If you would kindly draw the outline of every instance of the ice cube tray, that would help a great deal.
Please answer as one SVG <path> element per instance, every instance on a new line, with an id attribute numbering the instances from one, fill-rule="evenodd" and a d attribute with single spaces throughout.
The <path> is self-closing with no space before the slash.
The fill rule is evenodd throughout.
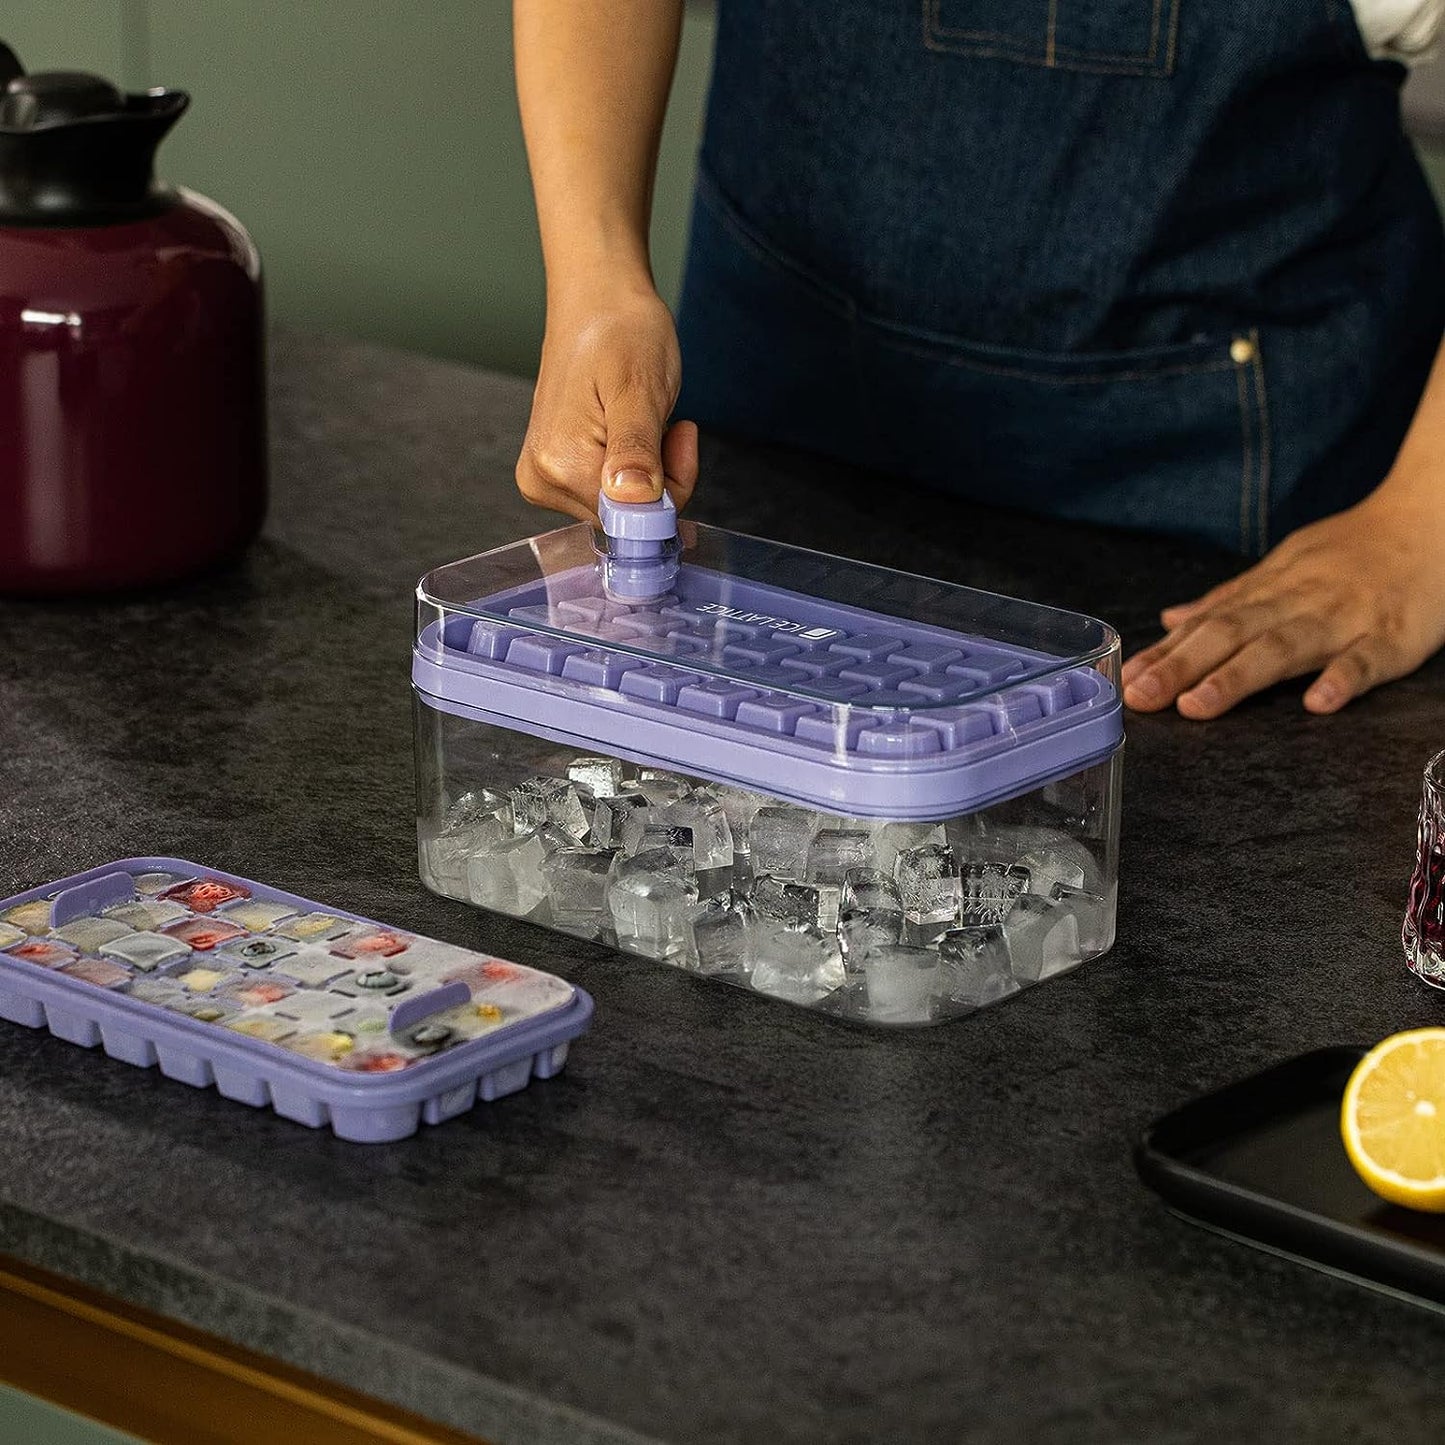
<path id="1" fill-rule="evenodd" d="M 1117 651 L 1116 635 L 1095 620 L 696 526 L 668 592 L 656 599 L 623 601 L 607 592 L 587 527 L 571 529 L 432 572 L 421 584 L 412 682 L 429 704 L 462 716 L 760 791 L 788 801 L 870 817 L 933 819 L 969 812 L 1072 774 L 1109 755 L 1122 741 L 1122 710 L 1116 686 L 1095 663 Z"/>
<path id="2" fill-rule="evenodd" d="M 258 1107 L 359 1143 L 392 1141 L 525 1087 L 532 1078 L 549 1079 L 564 1066 L 570 1041 L 586 1029 L 594 1006 L 585 992 L 552 975 L 427 938 L 189 861 L 160 857 L 125 859 L 0 900 L 0 1016 L 127 1062 Z"/>

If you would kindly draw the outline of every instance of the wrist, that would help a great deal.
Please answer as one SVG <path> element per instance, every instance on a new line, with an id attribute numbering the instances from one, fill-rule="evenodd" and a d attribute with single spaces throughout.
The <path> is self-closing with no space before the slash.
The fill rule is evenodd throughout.
<path id="1" fill-rule="evenodd" d="M 649 300 L 657 296 L 645 240 L 628 234 L 583 238 L 573 235 L 565 247 L 548 248 L 545 255 L 546 295 L 549 312 L 580 309 L 593 310 L 612 301 Z"/>
<path id="2" fill-rule="evenodd" d="M 1401 457 L 1376 489 L 1359 506 L 1368 513 L 1380 518 L 1445 525 L 1445 459 L 1417 457 L 1407 458 Z"/>

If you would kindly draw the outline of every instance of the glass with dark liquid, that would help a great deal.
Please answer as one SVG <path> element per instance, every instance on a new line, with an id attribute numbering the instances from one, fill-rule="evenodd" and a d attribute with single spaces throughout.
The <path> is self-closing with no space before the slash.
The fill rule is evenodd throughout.
<path id="1" fill-rule="evenodd" d="M 1408 966 L 1422 981 L 1445 989 L 1445 750 L 1433 757 L 1425 772 L 1419 820 L 1417 858 L 1402 935 Z"/>

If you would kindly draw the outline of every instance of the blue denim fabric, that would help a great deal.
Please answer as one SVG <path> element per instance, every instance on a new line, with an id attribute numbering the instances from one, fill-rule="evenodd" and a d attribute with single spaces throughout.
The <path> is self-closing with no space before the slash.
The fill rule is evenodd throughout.
<path id="1" fill-rule="evenodd" d="M 1431 195 L 1398 120 L 1399 66 L 1370 62 L 1344 0 L 767 0 L 724 0 L 679 324 L 685 372 L 678 416 L 864 462 L 970 498 L 1207 539 L 1255 556 L 1296 526 L 1356 501 L 1384 476 L 1409 422 L 1445 324 L 1445 240 Z"/>

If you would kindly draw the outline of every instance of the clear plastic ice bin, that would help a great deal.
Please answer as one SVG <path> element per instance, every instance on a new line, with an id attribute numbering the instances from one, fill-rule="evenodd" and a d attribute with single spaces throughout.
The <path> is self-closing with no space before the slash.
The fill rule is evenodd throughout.
<path id="1" fill-rule="evenodd" d="M 1106 952 L 1114 938 L 1123 731 L 1117 633 L 1089 617 L 685 522 L 672 542 L 652 523 L 631 528 L 640 541 L 576 525 L 436 569 L 419 582 L 414 663 L 420 876 L 432 890 L 794 1003 L 874 1025 L 918 1025 L 971 1013 Z"/>

